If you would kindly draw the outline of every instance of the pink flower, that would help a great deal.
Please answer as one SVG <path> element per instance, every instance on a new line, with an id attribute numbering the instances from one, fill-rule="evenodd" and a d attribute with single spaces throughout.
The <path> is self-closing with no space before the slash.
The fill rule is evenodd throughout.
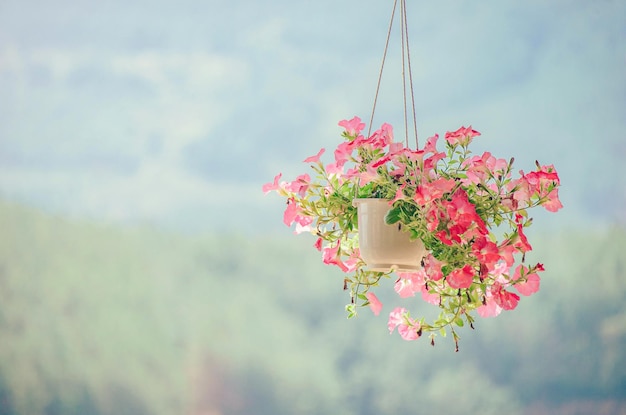
<path id="1" fill-rule="evenodd" d="M 294 193 L 298 194 L 300 197 L 304 197 L 309 186 L 310 180 L 310 176 L 307 174 L 303 174 L 298 176 L 295 180 L 289 183 L 285 184 L 284 188 L 288 191 Z"/>
<path id="2" fill-rule="evenodd" d="M 344 261 L 344 264 L 346 268 L 346 273 L 354 272 L 356 269 L 358 264 L 361 260 L 359 257 L 358 248 L 357 251 L 350 254 L 350 258 Z"/>
<path id="3" fill-rule="evenodd" d="M 515 260 L 513 255 L 516 251 L 516 247 L 507 240 L 499 248 L 499 254 L 501 258 L 505 261 L 507 266 L 510 267 L 514 264 Z"/>
<path id="4" fill-rule="evenodd" d="M 435 134 L 435 135 L 428 138 L 424 147 L 423 151 L 426 153 L 433 153 L 433 154 L 437 153 L 436 146 L 436 144 L 439 138 L 439 134 Z"/>
<path id="5" fill-rule="evenodd" d="M 485 300 L 483 305 L 479 306 L 476 310 L 479 315 L 484 318 L 489 317 L 495 317 L 501 313 L 502 309 L 496 302 L 493 297 L 489 290 L 485 296 Z"/>
<path id="6" fill-rule="evenodd" d="M 376 168 L 377 168 L 385 164 L 391 160 L 392 159 L 392 155 L 388 154 L 379 159 L 374 161 L 371 163 L 371 167 Z"/>
<path id="7" fill-rule="evenodd" d="M 435 258 L 432 254 L 430 254 L 424 258 L 424 270 L 429 279 L 433 281 L 440 281 L 443 277 L 443 270 L 442 272 L 443 263 Z"/>
<path id="8" fill-rule="evenodd" d="M 280 186 L 279 187 L 279 182 L 278 182 L 282 176 L 282 173 L 280 173 L 274 177 L 273 183 L 268 183 L 263 185 L 262 187 L 262 191 L 266 194 L 272 191 L 278 190 Z"/>
<path id="9" fill-rule="evenodd" d="M 295 219 L 294 220 L 296 223 L 296 227 L 294 233 L 298 234 L 306 232 L 310 232 L 312 228 L 310 226 L 313 221 L 312 217 L 300 215 L 296 215 Z"/>
<path id="10" fill-rule="evenodd" d="M 369 302 L 369 306 L 372 311 L 374 315 L 378 316 L 383 306 L 382 304 L 374 293 L 369 291 L 366 293 L 366 297 Z"/>
<path id="11" fill-rule="evenodd" d="M 517 226 L 518 232 L 518 240 L 516 241 L 514 246 L 524 253 L 532 250 L 532 246 L 529 243 L 523 231 L 523 226 L 522 222 L 523 218 L 520 214 L 516 213 L 515 219 Z"/>
<path id="12" fill-rule="evenodd" d="M 438 294 L 429 292 L 429 288 L 433 282 L 431 282 L 427 285 L 428 284 L 423 284 L 421 289 L 422 299 L 428 303 L 434 305 L 439 305 L 441 300 L 441 296 Z"/>
<path id="13" fill-rule="evenodd" d="M 403 339 L 409 341 L 418 339 L 421 334 L 420 327 L 421 329 L 420 323 L 416 320 L 410 318 L 406 309 L 405 308 L 397 307 L 390 313 L 388 321 L 388 327 L 391 334 L 397 327 L 400 335 Z"/>
<path id="14" fill-rule="evenodd" d="M 449 143 L 453 145 L 457 144 L 466 145 L 470 143 L 473 137 L 480 136 L 480 132 L 473 130 L 470 125 L 469 127 L 461 127 L 457 130 L 453 132 L 446 132 L 445 138 Z"/>
<path id="15" fill-rule="evenodd" d="M 354 147 L 354 142 L 345 141 L 338 145 L 334 153 L 335 161 L 337 165 L 342 166 L 349 160 L 352 154 Z"/>
<path id="16" fill-rule="evenodd" d="M 488 233 L 487 227 L 481 217 L 476 213 L 475 206 L 469 201 L 467 193 L 462 189 L 458 189 L 454 194 L 452 198 L 452 203 L 454 207 L 454 216 L 450 216 L 453 221 L 463 227 L 470 228 L 468 227 L 474 222 L 484 234 Z"/>
<path id="17" fill-rule="evenodd" d="M 468 181 L 475 184 L 484 183 L 489 180 L 493 176 L 497 176 L 499 173 L 503 175 L 508 165 L 507 161 L 503 159 L 497 159 L 492 156 L 490 152 L 486 152 L 481 156 L 475 156 L 467 160 L 464 164 L 467 168 Z"/>
<path id="18" fill-rule="evenodd" d="M 508 291 L 503 288 L 500 284 L 496 282 L 492 287 L 492 293 L 494 300 L 498 306 L 505 310 L 512 310 L 516 308 L 520 298 L 517 294 Z"/>
<path id="19" fill-rule="evenodd" d="M 323 147 L 315 156 L 311 156 L 307 158 L 302 162 L 307 163 L 316 163 L 320 162 L 320 159 L 321 155 L 325 152 L 325 149 Z"/>
<path id="20" fill-rule="evenodd" d="M 390 206 L 391 205 L 398 200 L 400 200 L 404 198 L 405 197 L 403 191 L 406 185 L 407 184 L 404 184 L 397 189 L 396 190 L 396 194 L 395 194 L 393 199 L 389 201 Z"/>
<path id="21" fill-rule="evenodd" d="M 514 190 L 513 196 L 513 200 L 517 201 L 517 204 L 521 204 L 524 206 L 530 205 L 530 199 L 533 194 L 533 190 L 527 180 L 524 176 L 522 171 L 519 172 L 523 175 L 518 179 L 511 181 L 508 186 L 510 189 L 508 190 Z"/>
<path id="22" fill-rule="evenodd" d="M 422 206 L 424 206 L 434 200 L 442 197 L 446 193 L 450 192 L 454 188 L 456 184 L 454 180 L 439 177 L 433 181 L 424 183 L 416 188 L 415 194 L 413 198 L 416 202 Z"/>
<path id="23" fill-rule="evenodd" d="M 338 123 L 338 125 L 345 128 L 347 134 L 351 136 L 356 136 L 365 128 L 365 124 L 361 122 L 361 119 L 356 116 L 349 120 L 343 120 Z"/>
<path id="24" fill-rule="evenodd" d="M 284 212 L 283 219 L 285 225 L 290 226 L 294 221 L 299 212 L 299 209 L 293 198 L 289 198 L 291 199 L 288 199 L 287 206 Z"/>
<path id="25" fill-rule="evenodd" d="M 314 245 L 314 246 L 317 250 L 321 252 L 322 248 L 322 239 L 321 237 L 317 239 Z"/>
<path id="26" fill-rule="evenodd" d="M 446 280 L 451 288 L 458 289 L 464 288 L 468 288 L 471 286 L 475 272 L 470 265 L 466 265 L 462 268 L 458 268 L 453 270 L 446 278 Z"/>
<path id="27" fill-rule="evenodd" d="M 529 296 L 535 293 L 539 290 L 540 286 L 540 276 L 536 273 L 527 273 L 529 270 L 523 265 L 518 265 L 514 273 L 513 280 L 517 281 L 514 286 L 520 294 L 525 296 Z"/>
<path id="28" fill-rule="evenodd" d="M 399 277 L 394 286 L 394 288 L 397 293 L 401 298 L 405 298 L 414 296 L 416 292 L 420 292 L 424 285 L 425 271 L 422 269 L 414 273 L 399 273 L 398 275 Z"/>
<path id="29" fill-rule="evenodd" d="M 558 196 L 558 189 L 555 188 L 546 196 L 548 200 L 542 205 L 547 211 L 552 212 L 556 212 L 562 208 L 563 208 L 563 206 Z"/>
<path id="30" fill-rule="evenodd" d="M 522 170 L 520 173 L 523 176 L 514 183 L 516 189 L 513 197 L 519 201 L 529 205 L 531 197 L 536 196 L 542 199 L 542 203 L 548 211 L 555 212 L 563 207 L 558 197 L 558 187 L 560 184 L 560 179 L 553 165 L 547 166 L 540 166 L 538 171 L 531 172 L 525 175 Z"/>
<path id="31" fill-rule="evenodd" d="M 425 159 L 424 161 L 424 165 L 423 169 L 425 174 L 427 175 L 431 173 L 431 169 L 432 171 L 436 166 L 438 162 L 446 157 L 446 155 L 443 151 L 439 153 L 435 153 L 431 156 Z"/>
<path id="32" fill-rule="evenodd" d="M 334 175 L 340 178 L 343 174 L 343 165 L 339 165 L 338 163 L 329 163 L 329 164 L 325 166 L 326 173 L 329 175 Z"/>
<path id="33" fill-rule="evenodd" d="M 324 264 L 333 265 L 337 266 L 344 272 L 348 272 L 348 268 L 346 266 L 339 258 L 339 253 L 340 243 L 338 242 L 334 246 L 328 247 L 323 249 L 323 260 Z"/>
<path id="34" fill-rule="evenodd" d="M 487 269 L 492 270 L 496 264 L 501 258 L 498 247 L 495 243 L 489 240 L 485 237 L 481 237 L 476 239 L 472 246 L 472 250 L 474 255 L 479 261 L 481 264 L 485 265 Z"/>
<path id="35" fill-rule="evenodd" d="M 421 333 L 420 331 L 421 325 L 417 320 L 410 320 L 410 322 L 406 324 L 401 324 L 398 328 L 398 333 L 400 334 L 401 338 L 407 341 L 411 341 L 416 340 L 420 337 Z"/>
<path id="36" fill-rule="evenodd" d="M 514 285 L 519 293 L 525 296 L 529 296 L 535 293 L 539 290 L 540 286 L 540 278 L 538 274 L 533 273 L 528 275 L 526 282 L 519 282 Z"/>
<path id="37" fill-rule="evenodd" d="M 392 143 L 393 139 L 393 127 L 387 123 L 383 123 L 380 129 L 374 132 L 367 140 L 374 148 L 379 148 L 381 149 Z"/>

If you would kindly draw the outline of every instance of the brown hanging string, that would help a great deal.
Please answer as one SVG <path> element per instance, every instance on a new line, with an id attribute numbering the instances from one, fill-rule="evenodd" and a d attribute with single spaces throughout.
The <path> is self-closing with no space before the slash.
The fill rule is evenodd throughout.
<path id="1" fill-rule="evenodd" d="M 409 41 L 408 24 L 407 19 L 406 4 L 405 0 L 401 0 L 404 7 L 404 30 L 406 41 L 406 54 L 408 67 L 409 79 L 410 90 L 411 96 L 412 112 L 413 120 L 413 125 L 415 137 L 415 141 L 416 149 L 420 148 L 419 147 L 418 134 L 415 101 L 413 83 L 411 61 Z M 407 129 L 407 136 L 408 134 L 408 127 Z M 406 95 L 405 98 L 406 102 Z"/>
<path id="2" fill-rule="evenodd" d="M 408 147 L 408 133 L 409 135 L 408 126 L 407 106 L 406 87 L 406 71 L 405 73 L 406 55 L 405 32 L 404 28 L 405 24 L 405 1 L 401 0 L 400 21 L 401 19 L 401 51 L 402 73 L 402 81 L 404 113 L 405 141 L 405 146 Z"/>
<path id="3" fill-rule="evenodd" d="M 416 113 L 413 84 L 412 71 L 410 57 L 410 53 L 406 7 L 406 0 L 400 0 L 401 6 L 400 16 L 401 24 L 401 42 L 402 64 L 403 96 L 404 112 L 405 134 L 405 143 L 408 148 L 408 136 L 409 132 L 408 123 L 407 93 L 405 64 L 408 70 L 409 82 L 409 88 L 411 95 L 411 102 L 416 148 L 418 148 L 418 139 Z M 393 8 L 390 21 L 380 70 L 369 124 L 368 137 L 370 136 L 378 97 L 388 49 L 398 0 L 394 0 Z"/>
<path id="4" fill-rule="evenodd" d="M 395 0 L 394 3 L 392 12 L 386 41 L 383 56 L 380 70 L 374 99 L 373 106 L 370 119 L 368 133 L 367 137 L 371 136 L 371 132 L 377 101 L 379 92 L 386 58 L 394 20 L 395 13 L 398 0 Z"/>

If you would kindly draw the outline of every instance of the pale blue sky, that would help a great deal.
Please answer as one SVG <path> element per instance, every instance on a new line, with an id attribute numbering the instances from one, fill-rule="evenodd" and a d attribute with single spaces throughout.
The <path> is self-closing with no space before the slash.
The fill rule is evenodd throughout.
<path id="1" fill-rule="evenodd" d="M 299 161 L 323 147 L 334 147 L 339 139 L 338 120 L 358 115 L 368 120 L 393 1 L 199 1 L 61 1 L 5 0 L 0 6 L 0 196 L 79 216 L 126 222 L 138 221 L 209 227 L 217 225 L 245 228 L 261 221 L 264 227 L 280 226 L 281 200 L 260 194 L 261 184 L 272 179 L 275 173 L 296 174 L 303 168 Z M 566 207 L 554 220 L 563 227 L 578 221 L 609 223 L 625 215 L 626 175 L 622 160 L 626 155 L 626 6 L 623 1 L 411 1 L 407 3 L 420 137 L 470 124 L 483 133 L 476 150 L 489 150 L 499 157 L 515 156 L 518 169 L 531 169 L 535 159 L 556 165 L 563 180 L 562 199 Z M 375 123 L 393 122 L 401 135 L 401 97 L 399 67 L 399 38 L 396 30 L 393 38 Z M 250 205 L 259 210 L 250 215 Z"/>

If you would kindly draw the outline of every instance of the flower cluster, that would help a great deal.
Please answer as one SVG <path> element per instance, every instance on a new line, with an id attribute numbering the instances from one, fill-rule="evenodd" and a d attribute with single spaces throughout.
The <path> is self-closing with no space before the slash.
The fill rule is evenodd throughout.
<path id="1" fill-rule="evenodd" d="M 532 222 L 527 209 L 540 206 L 553 213 L 562 207 L 558 197 L 559 178 L 554 166 L 536 164 L 536 170 L 513 176 L 513 160 L 498 159 L 488 152 L 473 156 L 468 146 L 480 133 L 470 127 L 463 127 L 444 135 L 445 152 L 437 150 L 439 135 L 430 136 L 422 149 L 411 149 L 393 140 L 393 128 L 385 123 L 369 137 L 360 134 L 366 126 L 358 117 L 340 122 L 345 140 L 336 147 L 332 163 L 322 163 L 323 150 L 303 161 L 313 169 L 314 179 L 305 173 L 290 181 L 281 181 L 281 173 L 262 188 L 265 193 L 275 191 L 288 201 L 283 218 L 287 226 L 295 225 L 295 233 L 309 232 L 317 236 L 314 246 L 322 253 L 323 262 L 337 266 L 345 273 L 344 289 L 349 289 L 351 301 L 346 307 L 349 317 L 356 315 L 358 306 L 369 306 L 376 315 L 383 307 L 371 288 L 394 275 L 395 291 L 403 298 L 419 295 L 427 302 L 440 308 L 439 316 L 431 322 L 413 317 L 404 307 L 395 307 L 388 316 L 388 327 L 391 333 L 396 329 L 404 340 L 414 340 L 429 331 L 432 345 L 437 332 L 444 336 L 450 331 L 458 348 L 458 336 L 454 328 L 469 324 L 473 329 L 474 312 L 482 317 L 495 316 L 502 311 L 515 309 L 521 296 L 527 296 L 539 291 L 541 263 L 527 264 L 524 257 L 532 248 L 524 231 Z M 388 200 L 390 209 L 385 219 L 388 224 L 400 223 L 413 239 L 421 239 L 428 253 L 421 260 L 421 268 L 414 272 L 381 272 L 369 270 L 359 254 L 357 212 L 352 202 L 356 198 L 380 198 Z"/>

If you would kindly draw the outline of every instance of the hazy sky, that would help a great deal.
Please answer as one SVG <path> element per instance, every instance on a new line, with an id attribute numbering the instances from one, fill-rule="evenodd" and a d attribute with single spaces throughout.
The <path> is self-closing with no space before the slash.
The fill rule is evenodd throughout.
<path id="1" fill-rule="evenodd" d="M 220 226 L 280 226 L 281 199 L 263 196 L 259 188 L 280 170 L 287 175 L 300 173 L 302 159 L 340 140 L 337 121 L 357 115 L 368 120 L 393 0 L 251 1 L 66 1 L 0 0 L 0 196 L 70 214 L 116 221 L 139 221 L 203 227 Z M 409 0 L 409 26 L 420 138 L 471 124 L 482 133 L 476 151 L 490 150 L 498 157 L 515 156 L 518 169 L 531 170 L 535 159 L 556 165 L 563 181 L 561 226 L 578 220 L 607 222 L 626 214 L 626 133 L 626 1 L 590 1 L 425 1 Z M 399 63 L 399 33 L 394 31 L 375 123 L 392 122 L 400 136 L 402 108 Z"/>

